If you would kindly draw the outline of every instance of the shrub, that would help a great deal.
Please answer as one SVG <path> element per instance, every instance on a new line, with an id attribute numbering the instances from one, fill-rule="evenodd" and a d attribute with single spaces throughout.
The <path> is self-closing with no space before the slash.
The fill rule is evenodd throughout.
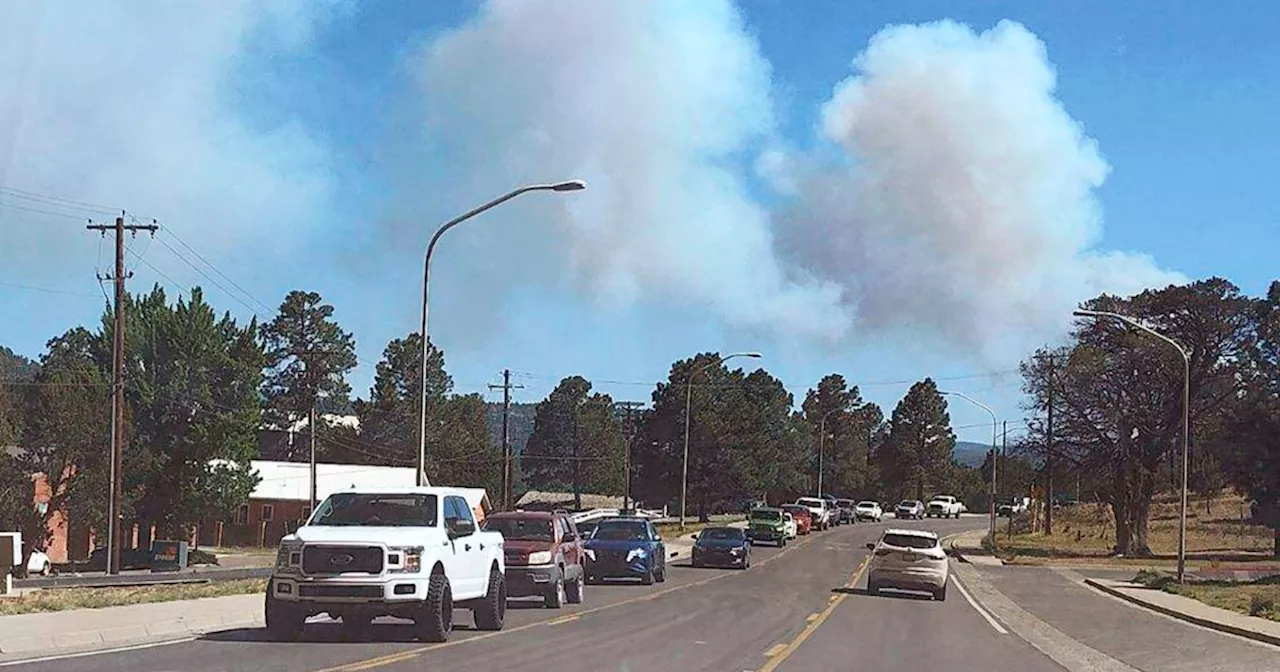
<path id="1" fill-rule="evenodd" d="M 1275 598 L 1261 594 L 1251 596 L 1249 607 L 1249 615 L 1261 617 L 1265 617 L 1275 609 Z"/>

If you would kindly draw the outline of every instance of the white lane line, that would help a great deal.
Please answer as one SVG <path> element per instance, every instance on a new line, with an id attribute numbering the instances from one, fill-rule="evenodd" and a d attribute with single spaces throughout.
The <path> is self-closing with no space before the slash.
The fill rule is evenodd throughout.
<path id="1" fill-rule="evenodd" d="M 976 611 L 1000 634 L 1008 634 L 1008 631 L 995 620 L 993 616 L 977 603 L 977 601 L 973 598 L 956 577 L 952 576 L 952 580 L 955 585 L 960 591 L 962 595 L 970 605 Z"/>
<path id="2" fill-rule="evenodd" d="M 0 662 L 0 667 L 8 667 L 94 656 L 132 651 L 153 648 L 194 641 L 198 636 L 189 636 L 178 639 L 132 645 L 107 649 L 55 655 L 4 662 Z"/>

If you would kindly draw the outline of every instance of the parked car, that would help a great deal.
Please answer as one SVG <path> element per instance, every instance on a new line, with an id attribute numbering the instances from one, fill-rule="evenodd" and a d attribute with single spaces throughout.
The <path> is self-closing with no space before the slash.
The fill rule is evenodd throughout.
<path id="1" fill-rule="evenodd" d="M 877 522 L 881 520 L 883 514 L 883 510 L 878 502 L 866 500 L 858 502 L 855 509 L 855 513 L 858 518 L 862 520 L 869 520 Z"/>
<path id="2" fill-rule="evenodd" d="M 842 523 L 857 523 L 855 508 L 856 510 L 856 501 L 849 499 L 838 499 L 836 503 L 840 519 Z"/>
<path id="3" fill-rule="evenodd" d="M 885 531 L 877 542 L 867 544 L 867 548 L 874 552 L 868 569 L 867 592 L 874 595 L 884 588 L 889 588 L 930 592 L 935 600 L 945 600 L 949 575 L 948 561 L 936 534 L 924 530 L 890 529 Z"/>
<path id="4" fill-rule="evenodd" d="M 814 524 L 814 518 L 809 508 L 798 504 L 788 504 L 782 506 L 783 511 L 790 513 L 794 518 L 797 525 L 797 535 L 807 535 L 813 530 Z"/>
<path id="5" fill-rule="evenodd" d="M 897 504 L 894 510 L 895 518 L 923 519 L 925 516 L 925 505 L 918 500 L 904 500 Z"/>
<path id="6" fill-rule="evenodd" d="M 1025 500 L 1021 498 L 1006 497 L 997 499 L 996 511 L 998 516 L 1006 517 L 1015 515 L 1025 512 L 1027 508 Z"/>
<path id="7" fill-rule="evenodd" d="M 810 512 L 812 519 L 812 528 L 821 531 L 828 529 L 831 525 L 831 512 L 827 505 L 827 501 L 819 497 L 800 497 L 794 502 L 798 505 L 806 507 Z"/>
<path id="8" fill-rule="evenodd" d="M 592 583 L 609 578 L 639 578 L 644 585 L 666 581 L 666 547 L 657 531 L 648 519 L 639 517 L 621 517 L 604 518 L 597 526 L 592 536 L 585 544 L 588 551 L 587 582 Z"/>
<path id="9" fill-rule="evenodd" d="M 820 497 L 826 502 L 826 507 L 829 513 L 829 522 L 831 526 L 837 526 L 843 523 L 838 505 L 838 498 L 829 494 L 824 494 Z"/>
<path id="10" fill-rule="evenodd" d="M 743 528 L 727 527 L 709 527 L 694 535 L 695 542 L 692 550 L 691 561 L 692 567 L 734 567 L 746 570 L 750 565 L 751 542 Z"/>
<path id="11" fill-rule="evenodd" d="M 751 510 L 748 515 L 748 527 L 746 533 L 747 537 L 754 542 L 768 542 L 773 543 L 780 547 L 785 546 L 789 538 L 786 517 L 788 513 L 776 508 L 760 507 Z"/>
<path id="12" fill-rule="evenodd" d="M 469 502 L 458 489 L 442 487 L 412 487 L 389 489 L 356 489 L 335 493 L 324 500 L 306 525 L 281 540 L 265 598 L 265 617 L 268 634 L 274 640 L 298 640 L 309 616 L 325 612 L 356 632 L 364 631 L 374 617 L 393 616 L 414 620 L 417 638 L 441 643 L 451 636 L 454 608 L 471 609 L 477 629 L 497 631 L 503 628 L 506 609 L 504 539 L 498 531 L 478 531 Z"/>
<path id="13" fill-rule="evenodd" d="M 508 598 L 541 597 L 548 609 L 559 609 L 566 603 L 581 603 L 584 597 L 585 577 L 584 561 L 586 557 L 584 544 L 572 519 L 563 513 L 527 512 L 499 512 L 488 517 L 483 526 L 486 531 L 501 533 L 504 541 L 507 593 Z"/>
<path id="14" fill-rule="evenodd" d="M 792 513 L 783 510 L 782 514 L 784 518 L 784 527 L 787 541 L 795 539 L 798 537 L 798 527 L 796 519 Z"/>
<path id="15" fill-rule="evenodd" d="M 928 504 L 926 510 L 926 517 L 951 518 L 949 517 L 959 518 L 963 510 L 963 506 L 955 497 L 948 495 L 935 495 Z"/>
<path id="16" fill-rule="evenodd" d="M 26 576 L 47 576 L 51 574 L 52 570 L 52 564 L 47 554 L 39 550 L 31 550 L 26 565 Z"/>

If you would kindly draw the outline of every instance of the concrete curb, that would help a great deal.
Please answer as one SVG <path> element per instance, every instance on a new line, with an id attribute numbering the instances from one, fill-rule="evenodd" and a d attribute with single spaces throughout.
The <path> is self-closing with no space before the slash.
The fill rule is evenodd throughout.
<path id="1" fill-rule="evenodd" d="M 1200 617 L 1175 609 L 1144 600 L 1138 596 L 1129 594 L 1110 585 L 1103 581 L 1087 577 L 1083 580 L 1087 585 L 1114 597 L 1121 599 L 1136 605 L 1171 617 L 1218 631 L 1273 645 L 1280 646 L 1280 637 Z M 1134 587 L 1146 590 L 1156 590 L 1139 586 Z"/>
<path id="2" fill-rule="evenodd" d="M 42 636 L 28 636 L 12 640 L 0 640 L 0 664 L 4 664 L 64 655 L 104 652 L 128 646 L 174 643 L 213 633 L 241 628 L 264 627 L 262 613 L 203 617 L 188 622 L 168 622 L 145 625 L 132 625 L 103 629 Z"/>

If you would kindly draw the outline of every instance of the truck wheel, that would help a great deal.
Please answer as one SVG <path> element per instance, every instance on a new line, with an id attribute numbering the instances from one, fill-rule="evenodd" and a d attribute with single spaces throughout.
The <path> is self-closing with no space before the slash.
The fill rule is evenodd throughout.
<path id="1" fill-rule="evenodd" d="M 473 618 L 478 629 L 493 631 L 501 630 L 504 625 L 507 596 L 507 592 L 504 575 L 499 571 L 491 570 L 486 595 L 473 610 Z M 560 586 L 563 587 L 562 579 Z"/>
<path id="2" fill-rule="evenodd" d="M 557 576 L 553 583 L 548 587 L 548 591 L 544 597 L 544 606 L 549 609 L 561 609 L 565 601 L 565 588 L 562 576 Z"/>
<path id="3" fill-rule="evenodd" d="M 277 600 L 272 596 L 273 584 L 269 583 L 268 590 L 265 600 L 265 622 L 269 638 L 274 641 L 290 642 L 296 641 L 301 637 L 305 624 L 305 617 L 293 607 Z"/>
<path id="4" fill-rule="evenodd" d="M 869 580 L 867 584 L 867 590 L 868 594 L 874 596 L 879 594 L 880 587 L 878 583 Z"/>
<path id="5" fill-rule="evenodd" d="M 418 638 L 428 642 L 438 643 L 448 641 L 452 628 L 453 603 L 450 583 L 443 573 L 432 575 L 429 580 L 427 595 L 420 612 L 414 619 Z"/>
<path id="6" fill-rule="evenodd" d="M 578 604 L 584 602 L 585 583 L 584 574 L 579 573 L 577 579 L 568 585 L 566 591 L 567 601 L 572 604 Z"/>

